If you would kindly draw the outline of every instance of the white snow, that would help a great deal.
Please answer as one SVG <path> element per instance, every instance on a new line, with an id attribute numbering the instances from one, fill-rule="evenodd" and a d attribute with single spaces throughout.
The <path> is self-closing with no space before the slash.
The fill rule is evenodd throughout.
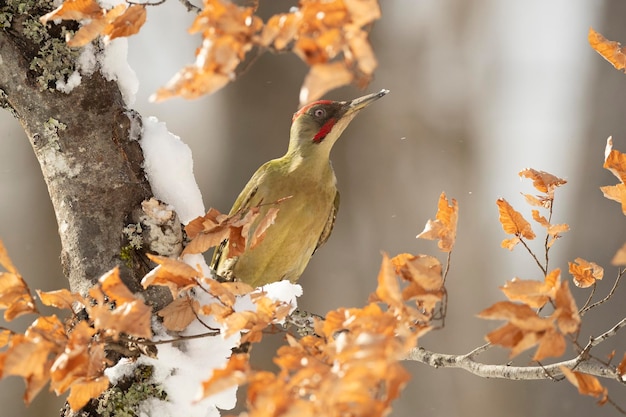
<path id="1" fill-rule="evenodd" d="M 134 103 L 139 84 L 136 74 L 127 62 L 128 46 L 128 40 L 125 38 L 116 38 L 107 43 L 98 58 L 101 67 L 101 71 L 107 80 L 112 81 L 117 81 L 126 105 L 130 106 Z"/>
<path id="2" fill-rule="evenodd" d="M 56 89 L 67 94 L 73 90 L 76 86 L 80 85 L 81 80 L 81 76 L 78 71 L 74 71 L 68 78 L 67 81 L 61 80 L 60 79 L 56 81 Z"/>
<path id="3" fill-rule="evenodd" d="M 197 217 L 206 214 L 200 191 L 193 174 L 193 161 L 191 151 L 187 145 L 181 141 L 179 137 L 169 132 L 165 124 L 154 117 L 143 118 L 142 136 L 140 142 L 144 155 L 144 169 L 156 198 L 174 207 L 179 216 L 181 221 L 185 224 Z"/>
<path id="4" fill-rule="evenodd" d="M 193 417 L 212 417 L 221 415 L 218 409 L 229 410 L 235 407 L 237 387 L 229 388 L 217 394 L 200 400 L 201 395 L 201 382 L 207 380 L 211 377 L 213 370 L 224 368 L 233 348 L 239 344 L 240 334 L 238 333 L 226 339 L 220 335 L 187 340 L 176 345 L 167 343 L 158 346 L 157 358 L 142 356 L 134 362 L 123 360 L 104 372 L 113 383 L 132 373 L 135 367 L 142 364 L 153 366 L 152 381 L 162 387 L 168 396 L 166 401 L 151 399 L 143 403 L 140 408 L 140 416 L 176 417 L 180 416 Z M 284 281 L 266 285 L 260 289 L 270 298 L 290 303 L 296 309 L 296 297 L 303 292 L 299 285 Z M 256 305 L 252 303 L 250 295 L 238 297 L 235 307 L 235 311 L 256 310 Z M 209 331 L 199 321 L 195 321 L 180 334 L 188 336 L 205 333 Z M 156 321 L 153 326 L 157 334 L 152 340 L 167 340 L 172 339 Z M 202 305 L 216 300 L 200 290 L 197 297 Z M 208 325 L 217 328 L 222 326 L 207 316 L 202 316 L 203 321 Z"/>

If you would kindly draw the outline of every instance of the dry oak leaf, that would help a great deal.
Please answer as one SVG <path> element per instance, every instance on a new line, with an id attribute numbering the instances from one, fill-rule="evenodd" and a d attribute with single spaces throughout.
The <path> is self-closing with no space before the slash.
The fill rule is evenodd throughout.
<path id="1" fill-rule="evenodd" d="M 0 239 L 0 265 L 8 272 L 0 272 L 0 309 L 7 309 L 4 313 L 4 320 L 10 321 L 24 314 L 35 313 L 38 311 L 33 298 L 27 285 L 12 262 L 2 241 Z"/>
<path id="2" fill-rule="evenodd" d="M 41 316 L 31 324 L 24 334 L 15 334 L 11 336 L 8 347 L 4 352 L 0 352 L 0 375 L 4 376 L 13 375 L 22 377 L 26 384 L 26 391 L 23 398 L 28 405 L 48 381 L 50 377 L 50 371 L 54 358 L 64 350 L 67 339 L 65 328 L 61 322 L 56 316 Z"/>
<path id="3" fill-rule="evenodd" d="M 573 275 L 575 285 L 581 288 L 587 288 L 593 285 L 598 280 L 602 280 L 604 271 L 602 267 L 593 262 L 589 262 L 581 258 L 576 258 L 574 262 L 568 262 L 569 266 L 569 273 Z"/>
<path id="4" fill-rule="evenodd" d="M 557 290 L 554 302 L 556 308 L 552 316 L 556 318 L 559 329 L 563 334 L 576 333 L 579 329 L 581 320 L 575 300 L 570 291 L 568 282 L 562 282 Z"/>
<path id="5" fill-rule="evenodd" d="M 539 210 L 533 210 L 531 211 L 533 219 L 542 226 L 545 227 L 548 234 L 552 239 L 546 244 L 549 249 L 557 239 L 561 237 L 560 235 L 565 232 L 569 231 L 569 225 L 565 224 L 558 224 L 554 225 L 550 223 L 544 216 L 540 215 Z"/>
<path id="6" fill-rule="evenodd" d="M 521 238 L 525 238 L 531 240 L 535 238 L 535 235 L 529 222 L 518 212 L 504 199 L 501 198 L 496 201 L 500 213 L 499 220 L 505 232 L 509 234 L 515 235 L 515 237 L 511 239 L 502 240 L 501 247 L 511 250 L 519 243 Z"/>
<path id="7" fill-rule="evenodd" d="M 612 137 L 608 137 L 605 149 L 605 159 L 603 167 L 608 170 L 616 176 L 622 183 L 626 183 L 626 154 L 622 153 L 619 151 L 613 149 L 613 144 Z"/>
<path id="8" fill-rule="evenodd" d="M 95 305 L 87 304 L 86 308 L 93 321 L 95 328 L 115 338 L 122 332 L 137 337 L 152 338 L 151 324 L 152 310 L 140 299 L 134 296 L 132 292 L 123 284 L 119 275 L 119 269 L 116 267 L 98 279 L 99 285 L 92 287 L 89 291 L 89 296 L 95 300 Z"/>
<path id="9" fill-rule="evenodd" d="M 198 280 L 202 275 L 201 273 L 186 263 L 179 260 L 157 255 L 147 254 L 148 258 L 159 265 L 143 277 L 141 283 L 144 289 L 152 285 L 166 286 L 169 288 L 173 298 L 177 298 L 180 292 L 194 287 L 198 284 Z"/>
<path id="10" fill-rule="evenodd" d="M 197 317 L 196 314 L 200 308 L 198 301 L 187 296 L 176 299 L 158 312 L 158 315 L 163 318 L 163 324 L 168 330 L 175 331 L 181 331 L 187 328 L 188 325 Z"/>
<path id="11" fill-rule="evenodd" d="M 110 40 L 119 37 L 132 35 L 138 32 L 146 19 L 146 10 L 144 5 L 137 5 L 119 4 L 110 10 L 105 10 L 94 0 L 65 0 L 58 8 L 40 18 L 41 23 L 45 25 L 48 21 L 57 19 L 83 21 L 82 25 L 72 38 L 68 38 L 67 44 L 72 47 L 80 47 L 85 45 L 101 35 Z"/>
<path id="12" fill-rule="evenodd" d="M 458 216 L 458 203 L 454 198 L 450 202 L 442 191 L 438 203 L 438 208 L 435 220 L 429 219 L 423 231 L 415 237 L 420 238 L 433 240 L 438 239 L 438 247 L 444 252 L 450 252 L 455 244 Z"/>
<path id="13" fill-rule="evenodd" d="M 82 379 L 74 382 L 70 389 L 70 393 L 67 400 L 70 406 L 71 410 L 75 412 L 79 410 L 84 406 L 92 399 L 96 398 L 108 388 L 109 384 L 109 380 L 106 376 L 102 376 L 92 379 Z"/>
<path id="14" fill-rule="evenodd" d="M 557 268 L 546 275 L 544 281 L 513 279 L 500 288 L 510 301 L 519 301 L 533 308 L 541 308 L 551 299 L 555 298 L 557 289 L 560 284 L 560 269 Z"/>
<path id="15" fill-rule="evenodd" d="M 518 176 L 528 178 L 533 180 L 533 186 L 539 191 L 547 194 L 551 197 L 553 194 L 555 188 L 567 183 L 567 181 L 547 172 L 543 171 L 538 171 L 532 168 L 528 168 L 519 172 Z"/>
<path id="16" fill-rule="evenodd" d="M 299 99 L 300 103 L 306 103 L 311 101 L 311 97 L 320 97 L 326 92 L 331 90 L 348 84 L 352 82 L 354 78 L 353 72 L 347 67 L 346 63 L 342 61 L 336 62 L 320 63 L 312 65 L 304 80 L 303 84 L 300 91 L 300 95 Z"/>
<path id="17" fill-rule="evenodd" d="M 613 146 L 612 139 L 610 136 L 607 140 L 607 144 L 605 150 L 605 161 L 603 167 L 613 173 L 621 181 L 618 185 L 613 185 L 600 187 L 605 197 L 618 202 L 621 203 L 623 213 L 626 214 L 626 185 L 624 184 L 626 180 L 626 155 L 612 148 Z"/>
<path id="18" fill-rule="evenodd" d="M 561 356 L 565 349 L 565 343 L 559 340 L 563 336 L 555 332 L 553 317 L 545 318 L 539 317 L 534 309 L 525 304 L 518 304 L 507 301 L 497 303 L 481 312 L 478 316 L 485 319 L 508 320 L 506 324 L 486 335 L 486 339 L 491 343 L 511 349 L 510 354 L 511 359 L 522 352 L 539 344 L 540 348 L 534 356 L 534 360 L 540 360 L 550 356 Z"/>
<path id="19" fill-rule="evenodd" d="M 575 371 L 573 371 L 566 367 L 561 365 L 560 368 L 563 374 L 571 384 L 578 388 L 580 394 L 592 396 L 600 399 L 599 402 L 600 405 L 604 404 L 608 398 L 608 390 L 600 384 L 599 380 L 594 376 Z"/>
<path id="20" fill-rule="evenodd" d="M 607 39 L 602 35 L 590 27 L 588 34 L 588 40 L 591 47 L 616 68 L 623 71 L 626 67 L 626 58 L 625 49 L 621 47 L 620 42 L 611 41 Z"/>
<path id="21" fill-rule="evenodd" d="M 233 386 L 237 386 L 243 384 L 247 379 L 251 373 L 248 354 L 238 353 L 240 354 L 232 354 L 226 365 L 223 369 L 214 369 L 210 378 L 202 382 L 202 389 L 201 398 L 205 398 L 209 396 L 220 392 Z"/>
<path id="22" fill-rule="evenodd" d="M 45 292 L 36 289 L 36 291 L 41 301 L 44 305 L 49 306 L 55 307 L 61 309 L 65 309 L 72 310 L 75 303 L 78 303 L 84 306 L 86 303 L 85 299 L 79 294 L 71 292 L 66 289 L 62 289 L 53 291 Z"/>

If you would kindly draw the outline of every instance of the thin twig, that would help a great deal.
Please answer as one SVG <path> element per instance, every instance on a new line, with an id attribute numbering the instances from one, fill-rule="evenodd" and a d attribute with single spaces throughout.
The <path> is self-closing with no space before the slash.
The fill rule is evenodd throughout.
<path id="1" fill-rule="evenodd" d="M 582 317 L 586 311 L 592 300 L 594 295 L 597 288 L 597 282 L 594 282 L 590 293 L 584 305 L 583 306 L 579 311 L 579 315 Z"/>
<path id="2" fill-rule="evenodd" d="M 443 279 L 442 286 L 445 285 L 446 280 L 448 273 L 450 269 L 451 263 L 451 255 L 452 251 L 449 251 L 447 254 L 446 265 L 443 276 Z"/>
<path id="3" fill-rule="evenodd" d="M 581 310 L 579 314 L 582 316 L 585 312 L 590 310 L 601 304 L 602 304 L 610 299 L 616 290 L 621 278 L 624 274 L 626 272 L 626 268 L 621 268 L 623 269 L 619 269 L 617 278 L 616 279 L 613 286 L 607 296 L 591 305 L 587 306 Z"/>
<path id="4" fill-rule="evenodd" d="M 518 237 L 520 241 L 535 261 L 544 274 L 544 277 L 547 273 L 547 271 L 544 267 L 540 262 L 534 253 L 527 244 L 524 239 L 520 236 L 518 236 Z"/>

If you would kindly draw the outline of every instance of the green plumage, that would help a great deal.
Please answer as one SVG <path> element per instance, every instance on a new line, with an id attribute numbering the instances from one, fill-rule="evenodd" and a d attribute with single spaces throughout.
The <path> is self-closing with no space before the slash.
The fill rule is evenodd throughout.
<path id="1" fill-rule="evenodd" d="M 274 202 L 289 197 L 276 206 L 279 210 L 273 225 L 267 229 L 263 241 L 252 249 L 248 248 L 238 257 L 228 257 L 228 245 L 223 244 L 215 251 L 211 265 L 221 276 L 242 281 L 255 287 L 285 279 L 294 282 L 300 277 L 314 252 L 328 239 L 333 227 L 339 204 L 339 195 L 336 185 L 336 179 L 329 158 L 331 148 L 357 112 L 375 100 L 386 94 L 387 89 L 380 92 L 347 102 L 320 101 L 306 106 L 294 115 L 288 151 L 283 157 L 267 162 L 258 169 L 235 201 L 230 213 L 260 205 L 260 214 L 250 228 L 250 237 L 260 222 Z"/>

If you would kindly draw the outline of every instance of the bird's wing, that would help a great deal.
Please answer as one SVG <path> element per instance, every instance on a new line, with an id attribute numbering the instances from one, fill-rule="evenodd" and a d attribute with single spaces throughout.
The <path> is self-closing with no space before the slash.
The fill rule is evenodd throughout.
<path id="1" fill-rule="evenodd" d="M 258 186 L 261 182 L 260 176 L 264 174 L 258 174 L 263 171 L 260 168 L 253 176 L 239 195 L 229 213 L 231 215 L 241 210 L 245 210 L 251 207 L 251 203 L 258 191 Z M 215 250 L 210 265 L 216 272 L 225 247 L 227 246 L 228 240 L 225 238 Z"/>
<path id="2" fill-rule="evenodd" d="M 329 216 L 320 236 L 317 244 L 313 253 L 327 241 L 333 229 L 339 207 L 340 199 L 340 194 L 338 190 L 335 195 L 334 201 L 330 211 Z"/>

